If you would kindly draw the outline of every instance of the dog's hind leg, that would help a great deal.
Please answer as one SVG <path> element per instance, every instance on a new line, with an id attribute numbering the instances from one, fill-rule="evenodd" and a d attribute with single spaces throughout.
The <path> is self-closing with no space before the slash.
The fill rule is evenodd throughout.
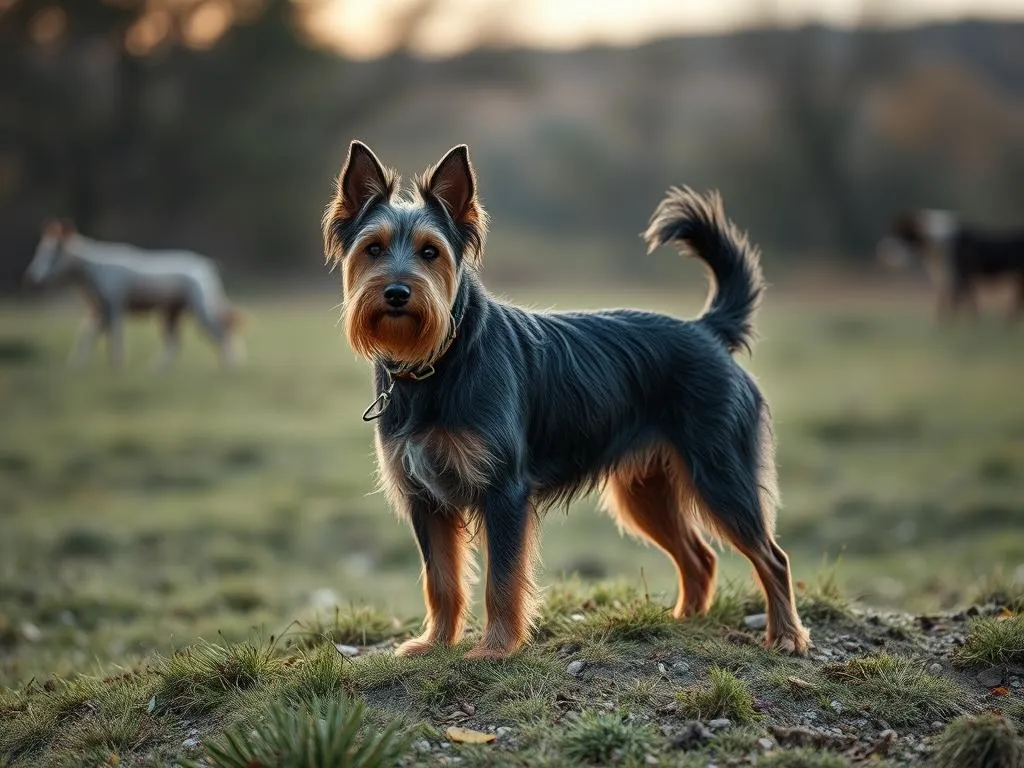
<path id="1" fill-rule="evenodd" d="M 767 603 L 767 644 L 787 653 L 805 654 L 809 646 L 809 634 L 802 624 L 797 612 L 788 557 L 773 537 L 776 499 L 773 448 L 767 410 L 763 408 L 755 424 L 756 440 L 739 439 L 732 445 L 719 441 L 716 454 L 692 451 L 689 457 L 694 485 L 702 502 L 702 517 L 750 561 L 753 566 Z"/>
<path id="2" fill-rule="evenodd" d="M 657 463 L 639 467 L 628 464 L 608 476 L 603 495 L 605 505 L 614 516 L 622 530 L 651 543 L 667 554 L 676 566 L 678 579 L 678 596 L 673 613 L 677 618 L 706 613 L 713 599 L 718 557 L 696 527 L 693 518 L 697 501 L 682 461 L 673 456 L 670 464 Z"/>
<path id="3" fill-rule="evenodd" d="M 429 508 L 422 500 L 412 500 L 409 516 L 421 553 L 423 565 L 423 589 L 427 613 L 425 631 L 421 636 L 404 642 L 397 650 L 398 655 L 416 655 L 428 652 L 436 645 L 452 645 L 460 640 L 463 633 L 467 603 L 467 553 L 469 545 L 469 534 L 463 515 Z"/>

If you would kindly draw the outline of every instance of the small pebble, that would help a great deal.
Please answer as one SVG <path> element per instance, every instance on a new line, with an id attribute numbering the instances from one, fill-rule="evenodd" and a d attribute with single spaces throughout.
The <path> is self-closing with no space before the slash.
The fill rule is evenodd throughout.
<path id="1" fill-rule="evenodd" d="M 758 746 L 763 750 L 767 751 L 772 749 L 774 747 L 774 743 L 771 739 L 765 738 L 759 738 L 757 741 Z"/>
<path id="2" fill-rule="evenodd" d="M 677 671 L 683 673 L 689 672 L 692 666 L 687 662 L 683 661 L 679 661 L 672 664 L 673 668 Z"/>
<path id="3" fill-rule="evenodd" d="M 568 664 L 566 670 L 570 675 L 577 676 L 581 673 L 585 666 L 585 662 L 581 660 L 574 660 Z"/>
<path id="4" fill-rule="evenodd" d="M 667 674 L 667 669 L 664 663 L 659 662 L 658 664 L 658 668 L 659 672 L 662 676 L 666 676 Z"/>
<path id="5" fill-rule="evenodd" d="M 42 632 L 35 624 L 26 621 L 22 623 L 20 629 L 22 635 L 27 642 L 38 642 L 42 636 Z"/>
<path id="6" fill-rule="evenodd" d="M 359 648 L 354 646 L 338 643 L 340 644 L 335 644 L 337 651 L 343 656 L 349 658 L 354 657 L 359 655 Z"/>
<path id="7" fill-rule="evenodd" d="M 932 729 L 936 730 L 940 730 L 944 728 L 944 723 L 943 723 L 939 721 L 935 721 L 931 723 L 931 725 Z"/>
<path id="8" fill-rule="evenodd" d="M 455 719 L 466 719 L 469 715 L 465 712 L 460 710 L 456 710 L 451 713 L 450 718 Z"/>
<path id="9" fill-rule="evenodd" d="M 426 752 L 431 750 L 431 746 L 428 740 L 423 739 L 415 742 L 413 746 L 417 751 Z"/>
<path id="10" fill-rule="evenodd" d="M 192 751 L 198 748 L 200 744 L 199 739 L 190 737 L 185 739 L 182 743 L 182 748 L 187 751 Z"/>
<path id="11" fill-rule="evenodd" d="M 712 729 L 720 729 L 728 727 L 731 725 L 731 720 L 724 718 L 716 718 L 708 721 L 707 725 Z"/>
<path id="12" fill-rule="evenodd" d="M 1005 669 L 1000 666 L 993 666 L 978 673 L 976 676 L 977 681 L 986 687 L 991 688 L 1001 685 L 1005 677 Z"/>
<path id="13" fill-rule="evenodd" d="M 657 765 L 659 762 L 657 758 L 653 755 L 647 754 L 644 761 L 648 765 Z"/>
<path id="14" fill-rule="evenodd" d="M 508 735 L 512 733 L 513 729 L 507 726 L 501 726 L 496 729 L 496 734 L 499 738 L 503 738 Z"/>
<path id="15" fill-rule="evenodd" d="M 838 713 L 842 712 L 843 708 L 840 702 L 832 700 L 829 705 L 831 709 Z"/>
<path id="16" fill-rule="evenodd" d="M 764 612 L 759 614 L 753 614 L 745 616 L 744 623 L 747 628 L 753 630 L 764 630 L 767 626 L 767 616 Z"/>
<path id="17" fill-rule="evenodd" d="M 580 613 L 575 613 L 570 616 L 571 620 L 575 622 L 581 622 L 585 621 L 585 615 Z"/>
<path id="18" fill-rule="evenodd" d="M 928 669 L 931 674 L 938 674 L 942 672 L 942 666 L 939 662 L 935 662 L 930 665 Z"/>
<path id="19" fill-rule="evenodd" d="M 439 747 L 442 749 L 448 749 L 452 746 L 451 745 L 448 741 L 443 741 L 439 743 Z"/>

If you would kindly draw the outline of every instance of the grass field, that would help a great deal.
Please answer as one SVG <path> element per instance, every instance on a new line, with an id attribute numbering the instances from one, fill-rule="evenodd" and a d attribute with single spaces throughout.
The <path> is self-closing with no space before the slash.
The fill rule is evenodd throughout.
<path id="1" fill-rule="evenodd" d="M 367 365 L 354 359 L 335 324 L 332 296 L 324 294 L 282 302 L 242 302 L 251 315 L 248 365 L 231 373 L 218 370 L 212 351 L 190 332 L 180 366 L 158 376 L 147 368 L 158 347 L 155 323 L 133 325 L 128 336 L 128 370 L 112 376 L 99 355 L 86 370 L 71 372 L 64 365 L 77 317 L 67 308 L 9 305 L 0 309 L 0 683 L 15 690 L 30 680 L 77 673 L 104 674 L 155 652 L 168 653 L 203 638 L 226 643 L 254 638 L 315 636 L 318 606 L 369 604 L 408 627 L 421 616 L 417 555 L 410 535 L 375 494 L 370 428 L 358 417 L 371 398 Z M 762 339 L 748 363 L 774 407 L 783 505 L 778 538 L 793 558 L 796 580 L 815 584 L 823 568 L 858 602 L 924 612 L 970 602 L 992 577 L 1013 578 L 1024 561 L 1024 327 L 1006 330 L 998 317 L 938 332 L 927 296 L 835 291 L 774 291 L 761 314 Z M 565 515 L 553 512 L 544 524 L 542 581 L 547 586 L 574 572 L 587 580 L 620 578 L 659 597 L 673 590 L 673 574 L 663 555 L 623 538 L 588 498 Z M 620 289 L 553 296 L 522 290 L 512 296 L 528 304 L 564 308 L 633 305 L 693 316 L 700 309 L 700 287 L 682 296 Z M 723 559 L 723 576 L 746 588 L 750 568 L 731 554 Z"/>

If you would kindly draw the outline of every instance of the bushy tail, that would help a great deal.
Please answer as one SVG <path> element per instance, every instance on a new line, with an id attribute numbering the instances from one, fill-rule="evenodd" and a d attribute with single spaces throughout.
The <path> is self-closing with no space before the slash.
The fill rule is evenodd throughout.
<path id="1" fill-rule="evenodd" d="M 765 286 L 763 278 L 758 250 L 748 242 L 747 237 L 726 217 L 720 195 L 716 192 L 703 196 L 686 187 L 673 187 L 657 207 L 643 236 L 650 252 L 662 244 L 673 243 L 682 253 L 696 256 L 706 262 L 712 275 L 714 284 L 706 308 L 699 321 L 715 333 L 732 353 L 744 348 L 750 351 L 754 336 L 753 319 Z"/>

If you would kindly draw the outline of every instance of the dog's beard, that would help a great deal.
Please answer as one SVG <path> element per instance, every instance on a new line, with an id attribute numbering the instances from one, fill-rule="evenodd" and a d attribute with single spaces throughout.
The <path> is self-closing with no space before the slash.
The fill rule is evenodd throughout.
<path id="1" fill-rule="evenodd" d="M 358 354 L 370 360 L 385 360 L 410 365 L 425 365 L 434 362 L 446 340 L 450 329 L 451 317 L 447 307 L 437 307 L 433 301 L 415 301 L 400 310 L 396 310 L 379 301 L 372 300 L 364 295 L 358 294 L 345 304 L 344 314 L 346 334 L 351 345 Z"/>

